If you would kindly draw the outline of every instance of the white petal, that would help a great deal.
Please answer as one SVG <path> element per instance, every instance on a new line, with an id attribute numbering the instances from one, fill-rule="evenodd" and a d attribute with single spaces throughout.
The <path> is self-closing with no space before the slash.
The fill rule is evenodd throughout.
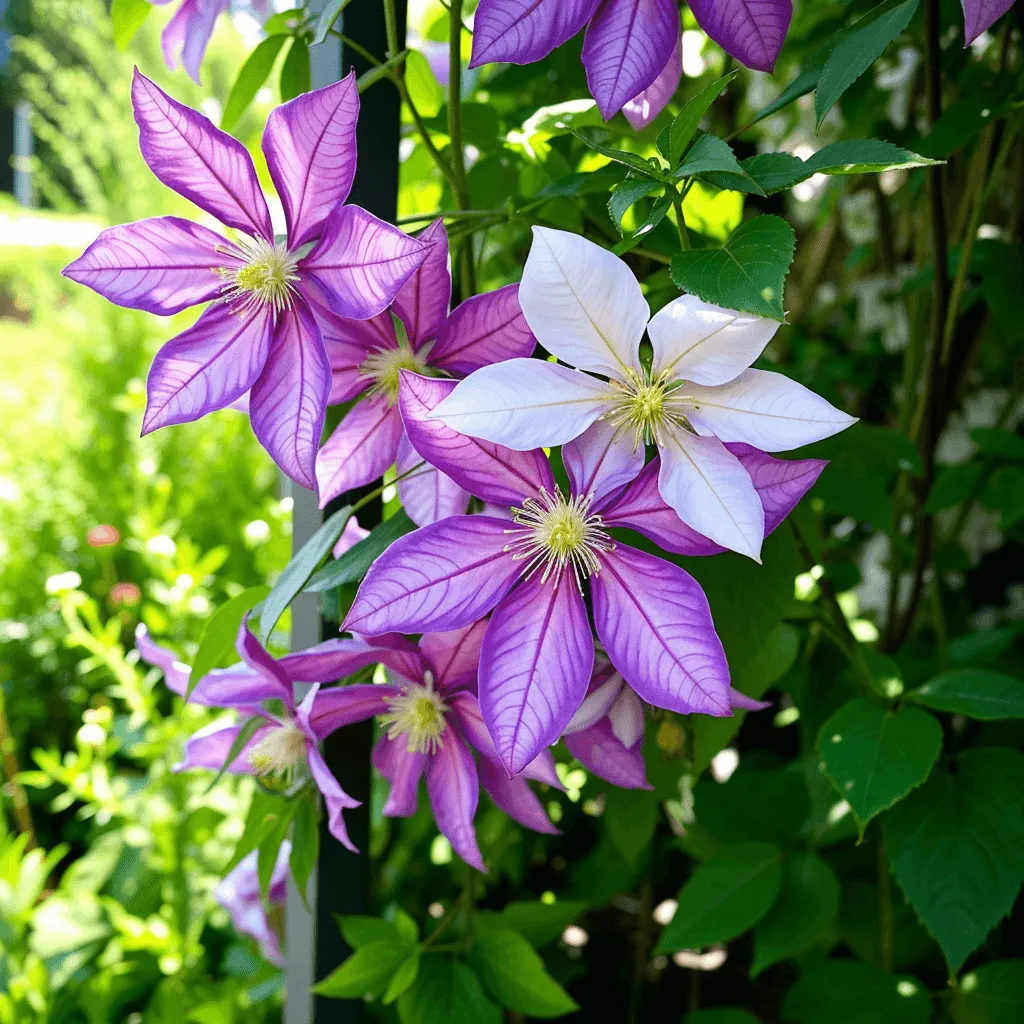
<path id="1" fill-rule="evenodd" d="M 629 750 L 640 740 L 644 732 L 644 718 L 642 701 L 630 687 L 624 687 L 618 698 L 609 711 L 608 715 L 613 734 Z"/>
<path id="2" fill-rule="evenodd" d="M 520 358 L 508 360 L 481 368 L 459 383 L 448 397 L 428 415 L 427 419 L 438 419 L 460 433 L 500 444 L 519 451 L 564 444 L 578 436 L 609 408 L 615 393 L 609 384 L 583 373 L 542 360 Z"/>
<path id="3" fill-rule="evenodd" d="M 621 675 L 615 671 L 607 680 L 587 695 L 570 722 L 565 728 L 563 735 L 567 735 L 588 729 L 595 725 L 608 714 L 619 697 L 625 684 Z"/>
<path id="4" fill-rule="evenodd" d="M 779 322 L 772 319 L 725 309 L 705 302 L 693 295 L 684 295 L 668 304 L 654 316 L 647 329 L 654 349 L 653 369 L 656 374 L 669 372 L 673 379 L 682 379 L 705 385 L 720 385 L 735 378 L 758 358 L 779 327 Z"/>
<path id="5" fill-rule="evenodd" d="M 699 436 L 680 430 L 670 435 L 660 450 L 659 488 L 664 499 L 677 513 L 686 525 L 719 544 L 759 561 L 764 532 L 764 511 L 751 478 L 737 458 L 716 438 Z"/>
<path id="6" fill-rule="evenodd" d="M 577 235 L 543 227 L 533 227 L 534 239 L 518 295 L 526 320 L 542 346 L 567 364 L 622 380 L 628 370 L 640 372 L 639 348 L 651 311 L 630 268 L 614 254 Z"/>
<path id="7" fill-rule="evenodd" d="M 686 386 L 686 394 L 695 400 L 686 417 L 701 434 L 713 435 L 724 442 L 743 442 L 769 452 L 787 451 L 834 435 L 854 424 L 856 419 L 839 410 L 804 386 L 778 373 L 748 369 L 733 381 L 718 387 Z"/>

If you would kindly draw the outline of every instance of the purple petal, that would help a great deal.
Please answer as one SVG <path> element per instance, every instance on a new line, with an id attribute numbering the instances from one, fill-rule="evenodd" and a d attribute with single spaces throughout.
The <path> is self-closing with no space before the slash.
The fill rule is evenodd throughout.
<path id="1" fill-rule="evenodd" d="M 331 381 L 331 374 L 324 344 L 312 313 L 304 302 L 296 298 L 290 307 L 280 314 L 265 367 L 252 388 L 250 399 L 250 416 L 254 432 L 277 464 L 292 480 L 311 489 L 316 489 L 316 455 L 321 439 Z"/>
<path id="2" fill-rule="evenodd" d="M 449 247 L 443 220 L 438 219 L 419 235 L 417 240 L 430 246 L 426 257 L 395 298 L 392 309 L 404 325 L 413 348 L 417 350 L 428 340 L 436 337 L 448 314 L 451 298 L 452 284 L 449 266 Z"/>
<path id="3" fill-rule="evenodd" d="M 362 372 L 363 365 L 372 353 L 383 348 L 396 348 L 397 342 L 393 322 L 387 313 L 365 320 L 353 320 L 337 316 L 320 302 L 311 302 L 310 306 L 320 328 L 327 350 L 332 372 L 330 405 L 342 404 L 356 397 L 371 385 L 372 379 Z"/>
<path id="4" fill-rule="evenodd" d="M 226 244 L 225 240 L 209 229 L 177 217 L 151 218 L 104 230 L 79 258 L 63 270 L 63 276 L 89 287 L 115 304 L 161 315 L 169 315 L 216 297 L 224 284 L 216 272 L 227 262 L 216 248 Z"/>
<path id="5" fill-rule="evenodd" d="M 329 830 L 336 839 L 354 853 L 359 851 L 349 838 L 343 818 L 343 811 L 360 806 L 360 801 L 354 799 L 344 792 L 326 763 L 313 743 L 307 743 L 307 756 L 310 772 L 317 787 L 323 796 L 327 810 Z"/>
<path id="6" fill-rule="evenodd" d="M 368 684 L 352 684 L 318 691 L 305 719 L 309 731 L 318 739 L 322 739 L 343 727 L 387 713 L 387 698 L 400 695 L 402 688 L 395 686 Z"/>
<path id="7" fill-rule="evenodd" d="M 278 664 L 292 682 L 313 683 L 331 683 L 344 678 L 368 666 L 382 664 L 408 682 L 420 682 L 426 667 L 417 645 L 401 636 L 393 635 L 374 636 L 371 640 L 359 639 L 332 639 L 303 651 L 285 656 Z"/>
<path id="8" fill-rule="evenodd" d="M 272 241 L 274 237 L 269 211 L 248 152 L 241 143 L 213 126 L 206 117 L 172 99 L 136 69 L 132 89 L 132 98 L 136 121 L 140 130 L 140 146 L 144 159 L 159 180 L 225 224 Z"/>
<path id="9" fill-rule="evenodd" d="M 536 347 L 536 340 L 525 319 L 518 298 L 519 284 L 513 284 L 489 293 L 472 297 L 459 305 L 445 321 L 429 354 L 430 364 L 455 376 L 467 375 L 482 366 L 512 358 L 529 358 Z"/>
<path id="10" fill-rule="evenodd" d="M 604 720 L 587 729 L 564 737 L 568 751 L 588 769 L 611 784 L 627 789 L 654 789 L 647 781 L 642 744 L 627 749 L 615 736 L 608 721 Z"/>
<path id="11" fill-rule="evenodd" d="M 195 769 L 205 769 L 219 772 L 227 759 L 242 727 L 240 723 L 225 726 L 219 723 L 213 723 L 194 734 L 185 744 L 182 760 L 174 766 L 173 771 L 180 772 Z M 254 746 L 267 736 L 268 730 L 278 727 L 268 722 L 268 726 L 259 728 L 243 747 L 228 769 L 232 774 L 254 774 L 248 758 Z"/>
<path id="12" fill-rule="evenodd" d="M 372 395 L 357 403 L 344 418 L 316 456 L 316 473 L 322 509 L 337 496 L 378 479 L 394 464 L 402 432 L 402 421 L 397 408 L 391 407 L 385 394 Z"/>
<path id="13" fill-rule="evenodd" d="M 681 37 L 681 24 L 676 0 L 603 0 L 588 28 L 582 54 L 587 71 L 588 85 L 604 119 L 608 120 L 630 100 L 651 86 L 668 62 L 675 46 Z"/>
<path id="14" fill-rule="evenodd" d="M 399 405 L 410 443 L 430 463 L 440 469 L 467 491 L 486 502 L 505 507 L 518 506 L 524 498 L 535 495 L 543 488 L 553 490 L 554 481 L 549 464 L 541 449 L 517 452 L 497 444 L 463 435 L 438 420 L 427 418 L 430 412 L 451 394 L 456 382 L 424 377 L 408 372 L 401 372 Z"/>
<path id="15" fill-rule="evenodd" d="M 480 620 L 460 629 L 442 633 L 427 633 L 420 638 L 420 649 L 434 672 L 437 689 L 442 692 L 450 692 L 468 687 L 475 687 L 481 646 L 487 625 L 486 620 Z"/>
<path id="16" fill-rule="evenodd" d="M 690 0 L 690 8 L 703 31 L 727 52 L 749 68 L 769 72 L 773 70 L 785 39 L 792 16 L 792 0 Z"/>
<path id="17" fill-rule="evenodd" d="M 287 689 L 287 698 L 278 679 L 252 670 L 242 662 L 228 668 L 212 670 L 199 680 L 188 699 L 190 703 L 212 707 L 249 709 L 258 708 L 263 701 L 269 699 L 285 699 L 291 704 L 291 686 Z"/>
<path id="18" fill-rule="evenodd" d="M 357 206 L 338 206 L 327 216 L 317 245 L 299 264 L 300 275 L 316 284 L 327 306 L 339 316 L 362 320 L 375 316 L 386 309 L 429 252 L 428 247 Z"/>
<path id="19" fill-rule="evenodd" d="M 390 632 L 414 633 L 447 631 L 469 625 L 489 613 L 519 577 L 521 566 L 505 551 L 507 522 L 482 516 L 458 516 L 418 530 L 397 540 L 374 562 L 359 589 L 342 629 L 370 636 Z"/>
<path id="20" fill-rule="evenodd" d="M 411 519 L 419 526 L 426 526 L 451 516 L 466 514 L 471 495 L 444 473 L 425 462 L 420 454 L 414 449 L 403 431 L 399 442 L 396 463 L 396 470 L 399 477 L 398 492 L 403 507 Z"/>
<path id="21" fill-rule="evenodd" d="M 172 692 L 184 697 L 192 671 L 188 665 L 180 661 L 174 652 L 155 643 L 151 638 L 146 626 L 140 622 L 135 631 L 136 646 L 142 659 L 163 672 L 165 684 Z"/>
<path id="22" fill-rule="evenodd" d="M 623 106 L 623 113 L 635 131 L 640 131 L 654 121 L 666 106 L 678 88 L 682 75 L 682 40 L 680 36 L 667 63 L 653 83 L 646 89 Z"/>
<path id="23" fill-rule="evenodd" d="M 478 805 L 479 787 L 476 764 L 470 752 L 452 729 L 446 729 L 442 735 L 440 750 L 428 759 L 426 770 L 427 791 L 438 827 L 462 859 L 481 872 L 487 872 L 477 844 L 473 820 Z"/>
<path id="24" fill-rule="evenodd" d="M 744 694 L 740 691 L 731 687 L 729 692 L 730 696 L 730 703 L 733 708 L 738 708 L 753 711 L 758 711 L 765 710 L 773 705 L 770 701 L 759 701 Z"/>
<path id="25" fill-rule="evenodd" d="M 268 118 L 262 143 L 269 171 L 283 205 L 287 223 L 289 248 L 294 249 L 318 237 L 329 213 L 349 196 L 356 167 L 356 125 L 360 105 L 354 70 L 345 79 L 332 85 L 303 94 L 273 110 Z"/>
<path id="26" fill-rule="evenodd" d="M 568 735 L 589 728 L 606 717 L 625 686 L 623 679 L 603 654 L 598 654 L 595 659 L 595 670 L 589 683 L 587 695 L 565 729 L 563 735 Z"/>
<path id="27" fill-rule="evenodd" d="M 631 439 L 605 421 L 599 420 L 577 438 L 562 447 L 563 463 L 569 478 L 572 492 L 576 495 L 592 495 L 595 502 L 635 479 L 644 466 L 645 447 L 635 445 Z"/>
<path id="28" fill-rule="evenodd" d="M 258 853 L 255 849 L 241 861 L 213 890 L 214 899 L 229 913 L 235 931 L 253 938 L 258 944 L 265 959 L 282 968 L 285 962 L 281 951 L 277 933 L 269 923 L 258 879 Z M 280 847 L 271 880 L 269 891 L 269 902 L 278 904 L 284 903 L 291 848 L 291 843 L 286 839 Z"/>
<path id="29" fill-rule="evenodd" d="M 383 735 L 373 749 L 372 762 L 377 771 L 390 783 L 389 795 L 382 812 L 386 817 L 411 817 L 417 810 L 419 781 L 426 767 L 427 755 L 409 751 L 407 738 L 403 735 L 393 740 Z"/>
<path id="30" fill-rule="evenodd" d="M 989 28 L 1004 14 L 1008 12 L 1013 5 L 1014 0 L 961 0 L 965 17 L 965 45 L 968 45 Z"/>
<path id="31" fill-rule="evenodd" d="M 474 19 L 473 50 L 469 67 L 474 68 L 483 64 L 500 62 L 530 64 L 540 60 L 582 30 L 597 8 L 599 0 L 480 0 Z"/>
<path id="32" fill-rule="evenodd" d="M 226 407 L 241 398 L 259 379 L 270 353 L 274 327 L 272 310 L 260 307 L 244 318 L 234 313 L 227 304 L 218 302 L 208 307 L 193 326 L 166 343 L 156 354 L 147 379 L 147 406 L 142 427 L 143 435 L 161 427 L 193 421 L 213 411 Z"/>
<path id="33" fill-rule="evenodd" d="M 357 517 L 353 515 L 349 518 L 339 539 L 332 550 L 332 554 L 335 559 L 340 558 L 343 554 L 368 537 L 371 531 L 362 527 L 359 522 Z"/>
<path id="34" fill-rule="evenodd" d="M 823 460 L 779 460 L 757 449 L 743 443 L 733 443 L 725 445 L 739 460 L 751 477 L 763 505 L 765 520 L 765 537 L 774 531 L 796 506 L 817 480 L 828 463 Z"/>
<path id="35" fill-rule="evenodd" d="M 695 712 L 729 717 L 729 671 L 722 645 L 715 631 L 707 599 L 696 581 L 679 567 L 621 544 L 603 559 L 602 571 L 591 579 L 595 629 L 610 659 L 629 685 L 649 704 L 683 713 Z"/>
<path id="36" fill-rule="evenodd" d="M 643 740 L 645 727 L 643 703 L 634 691 L 628 687 L 624 687 L 610 709 L 607 716 L 614 735 L 626 748 L 632 749 Z"/>
<path id="37" fill-rule="evenodd" d="M 185 0 L 165 28 L 161 36 L 162 52 L 168 69 L 175 70 L 180 56 L 181 65 L 196 84 L 201 84 L 200 68 L 218 16 L 228 8 L 229 0 Z"/>
<path id="38" fill-rule="evenodd" d="M 594 646 L 585 606 L 572 573 L 566 571 L 558 582 L 552 579 L 542 584 L 537 576 L 516 589 L 496 607 L 485 635 L 480 659 L 479 686 L 481 711 L 500 757 L 510 776 L 518 775 L 545 748 L 555 743 L 583 700 L 593 668 Z"/>
<path id="39" fill-rule="evenodd" d="M 559 834 L 559 830 L 552 824 L 539 799 L 521 777 L 510 779 L 504 767 L 499 763 L 482 757 L 478 763 L 480 781 L 496 805 L 507 814 L 520 824 L 537 832 L 555 835 Z"/>
<path id="40" fill-rule="evenodd" d="M 293 705 L 293 689 L 289 677 L 281 666 L 265 649 L 249 629 L 247 618 L 244 618 L 239 627 L 236 637 L 235 647 L 243 662 L 254 672 L 276 682 L 277 686 L 277 696 L 289 705 Z"/>

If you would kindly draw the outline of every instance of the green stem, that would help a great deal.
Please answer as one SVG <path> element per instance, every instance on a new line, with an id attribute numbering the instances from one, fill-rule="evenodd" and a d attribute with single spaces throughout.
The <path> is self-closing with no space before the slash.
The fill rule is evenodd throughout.
<path id="1" fill-rule="evenodd" d="M 676 214 L 678 231 L 681 248 L 685 251 L 690 249 L 691 245 L 685 223 L 682 198 L 676 188 L 672 186 L 672 196 L 673 206 Z"/>
<path id="2" fill-rule="evenodd" d="M 422 460 L 414 466 L 377 488 L 360 499 L 352 506 L 351 513 L 353 515 L 374 500 L 382 496 L 385 490 L 396 485 L 400 481 L 414 474 L 427 464 Z"/>
<path id="3" fill-rule="evenodd" d="M 469 194 L 465 163 L 462 112 L 462 84 L 461 41 L 463 0 L 452 0 L 449 9 L 449 87 L 448 122 L 453 173 L 453 193 L 458 210 L 469 209 Z M 459 258 L 461 297 L 463 301 L 475 294 L 475 273 L 473 263 L 473 246 L 470 238 L 468 245 L 464 242 L 460 247 Z"/>

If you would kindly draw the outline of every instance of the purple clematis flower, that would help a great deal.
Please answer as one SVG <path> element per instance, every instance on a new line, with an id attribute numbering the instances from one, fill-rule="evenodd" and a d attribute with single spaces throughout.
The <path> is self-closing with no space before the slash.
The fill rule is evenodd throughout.
<path id="1" fill-rule="evenodd" d="M 325 318 L 323 327 L 333 374 L 331 403 L 341 403 L 362 396 L 318 453 L 316 468 L 321 506 L 345 492 L 379 478 L 395 463 L 400 476 L 423 462 L 408 443 L 397 406 L 399 374 L 403 368 L 460 378 L 485 365 L 511 358 L 530 356 L 537 344 L 520 309 L 517 284 L 471 298 L 449 313 L 452 287 L 447 238 L 443 222 L 438 220 L 419 237 L 431 246 L 425 260 L 400 291 L 390 311 L 365 321 Z M 399 493 L 406 511 L 419 526 L 465 512 L 470 496 L 442 472 L 427 466 L 398 481 Z"/>
<path id="2" fill-rule="evenodd" d="M 214 888 L 213 897 L 229 914 L 236 932 L 255 939 L 265 960 L 282 968 L 285 962 L 281 951 L 278 933 L 269 921 L 258 878 L 258 851 L 253 850 Z M 268 891 L 269 903 L 274 906 L 285 905 L 291 843 L 287 838 L 281 844 Z"/>
<path id="3" fill-rule="evenodd" d="M 427 247 L 356 206 L 345 205 L 356 167 L 355 132 L 359 103 L 354 74 L 334 85 L 299 97 L 271 112 L 262 142 L 269 168 L 285 209 L 287 238 L 275 241 L 269 210 L 246 148 L 195 111 L 178 103 L 136 70 L 132 95 L 143 157 L 160 180 L 240 234 L 233 240 L 178 217 L 153 218 L 108 229 L 63 274 L 120 305 L 167 316 L 199 303 L 211 302 L 194 326 L 170 341 L 158 352 L 149 375 L 143 434 L 167 425 L 188 422 L 234 403 L 249 391 L 250 418 L 259 440 L 289 477 L 306 486 L 315 487 L 315 464 L 331 383 L 331 370 L 318 316 L 325 307 L 337 317 L 370 318 L 386 308 L 426 255 Z"/>
<path id="4" fill-rule="evenodd" d="M 969 45 L 1013 7 L 1015 0 L 961 0 L 964 12 L 965 22 L 965 45 Z"/>
<path id="5" fill-rule="evenodd" d="M 729 671 L 705 596 L 696 581 L 676 565 L 614 541 L 607 529 L 627 526 L 677 554 L 711 554 L 721 549 L 683 524 L 659 495 L 657 459 L 641 472 L 645 452 L 614 444 L 614 429 L 603 423 L 561 450 L 571 489 L 566 496 L 557 487 L 543 450 L 518 452 L 460 434 L 429 415 L 457 385 L 403 372 L 399 404 L 411 443 L 420 455 L 498 513 L 453 517 L 400 538 L 374 563 L 361 586 L 343 628 L 362 634 L 451 630 L 467 625 L 494 609 L 481 646 L 479 689 L 482 714 L 506 769 L 514 777 L 562 733 L 584 700 L 594 664 L 594 643 L 582 592 L 589 578 L 595 628 L 610 661 L 645 702 L 675 711 L 729 716 Z M 767 505 L 788 511 L 820 473 L 821 464 L 779 463 L 761 452 L 740 452 L 758 474 L 767 459 Z"/>
<path id="6" fill-rule="evenodd" d="M 778 330 L 778 321 L 714 306 L 688 294 L 673 301 L 653 316 L 631 269 L 612 253 L 575 234 L 537 227 L 519 292 L 524 314 L 539 341 L 551 354 L 585 372 L 536 359 L 516 359 L 478 370 L 463 381 L 432 415 L 459 431 L 520 450 L 559 445 L 580 436 L 597 421 L 611 426 L 622 463 L 651 443 L 660 449 L 660 493 L 686 524 L 718 544 L 758 560 L 765 532 L 765 511 L 746 469 L 726 445 L 735 441 L 771 451 L 785 451 L 834 435 L 857 421 L 783 374 L 749 368 Z M 650 366 L 640 360 L 641 342 L 646 331 L 654 352 Z"/>
<path id="7" fill-rule="evenodd" d="M 525 64 L 536 62 L 587 27 L 582 55 L 590 89 L 606 121 L 625 106 L 633 126 L 645 125 L 660 112 L 678 85 L 681 64 L 676 52 L 680 42 L 681 24 L 677 0 L 481 0 L 475 16 L 471 67 L 494 62 Z M 690 0 L 691 10 L 705 32 L 735 58 L 753 69 L 772 71 L 792 17 L 792 0 Z"/>

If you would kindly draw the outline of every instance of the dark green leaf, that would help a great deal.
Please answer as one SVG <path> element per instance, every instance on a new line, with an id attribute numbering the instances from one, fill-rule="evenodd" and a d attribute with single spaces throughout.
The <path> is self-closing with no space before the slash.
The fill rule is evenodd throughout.
<path id="1" fill-rule="evenodd" d="M 675 917 L 665 929 L 657 945 L 657 952 L 670 953 L 685 949 L 698 948 L 734 938 L 754 925 L 769 912 L 779 893 L 782 877 L 782 853 L 777 847 L 764 843 L 752 842 L 724 846 L 709 860 L 698 868 L 680 892 Z"/>
<path id="2" fill-rule="evenodd" d="M 803 975 L 787 993 L 782 1010 L 782 1019 L 800 1024 L 927 1024 L 931 1016 L 931 1006 L 927 991 L 916 979 L 900 978 L 870 965 L 853 960 L 837 959 L 820 964 Z"/>
<path id="3" fill-rule="evenodd" d="M 653 839 L 659 815 L 659 801 L 656 793 L 640 790 L 629 790 L 614 788 L 607 791 L 605 813 L 601 816 L 612 842 L 627 860 L 634 861 Z"/>
<path id="4" fill-rule="evenodd" d="M 265 643 L 284 611 L 304 588 L 311 577 L 331 551 L 344 529 L 352 513 L 351 507 L 347 506 L 333 514 L 313 536 L 303 546 L 284 570 L 263 604 L 260 621 L 262 637 Z"/>
<path id="5" fill-rule="evenodd" d="M 773 101 L 758 111 L 750 123 L 752 125 L 776 113 L 816 88 L 822 71 L 828 59 L 830 48 L 829 44 L 813 54 L 807 61 L 798 77 Z"/>
<path id="6" fill-rule="evenodd" d="M 115 45 L 120 50 L 126 49 L 128 45 L 151 11 L 153 5 L 147 0 L 112 0 L 111 15 Z"/>
<path id="7" fill-rule="evenodd" d="M 716 1009 L 697 1010 L 686 1015 L 683 1019 L 683 1024 L 760 1024 L 759 1019 L 747 1010 L 736 1008 L 714 1008 Z"/>
<path id="8" fill-rule="evenodd" d="M 269 36 L 260 43 L 250 55 L 242 67 L 228 97 L 221 120 L 221 130 L 231 132 L 268 78 L 280 51 L 288 37 L 282 34 Z"/>
<path id="9" fill-rule="evenodd" d="M 404 943 L 386 940 L 378 940 L 358 949 L 327 977 L 313 988 L 314 993 L 332 998 L 354 999 L 369 996 L 379 997 L 386 991 L 392 978 L 410 956 L 410 950 Z"/>
<path id="10" fill-rule="evenodd" d="M 335 23 L 351 0 L 328 0 L 317 20 L 313 41 L 314 45 L 318 45 L 324 42 Z"/>
<path id="11" fill-rule="evenodd" d="M 1024 876 L 1024 757 L 1015 750 L 978 746 L 959 755 L 954 771 L 935 771 L 928 783 L 889 813 L 883 821 L 890 859 L 896 879 L 927 930 L 940 944 L 951 972 L 955 974 L 1012 906 Z"/>
<path id="12" fill-rule="evenodd" d="M 222 605 L 206 623 L 190 675 L 186 696 L 190 696 L 200 679 L 213 669 L 238 660 L 235 650 L 235 643 L 241 623 L 247 613 L 269 594 L 270 587 L 262 585 L 247 589 Z"/>
<path id="13" fill-rule="evenodd" d="M 1024 461 L 1024 437 L 1005 429 L 995 428 L 975 428 L 969 431 L 971 439 L 985 454 L 1017 461 Z"/>
<path id="14" fill-rule="evenodd" d="M 942 470 L 932 487 L 926 503 L 926 511 L 933 513 L 958 505 L 970 497 L 981 480 L 984 472 L 984 467 L 978 463 L 968 463 L 963 465 L 948 467 Z"/>
<path id="15" fill-rule="evenodd" d="M 980 720 L 998 720 L 1024 717 L 1024 682 L 1004 674 L 978 669 L 967 668 L 943 673 L 922 686 L 906 694 L 906 699 L 940 711 L 956 713 Z"/>
<path id="16" fill-rule="evenodd" d="M 317 592 L 330 590 L 347 583 L 354 583 L 361 580 L 373 562 L 396 540 L 415 529 L 415 524 L 403 510 L 390 519 L 374 528 L 369 535 L 310 579 L 305 587 L 306 591 Z"/>
<path id="17" fill-rule="evenodd" d="M 795 845 L 811 812 L 811 807 L 805 771 L 798 764 L 775 769 L 751 769 L 743 761 L 726 783 L 720 783 L 705 774 L 694 787 L 694 810 L 698 823 L 708 829 L 715 839 L 725 843 L 763 841 L 782 846 Z"/>
<path id="18" fill-rule="evenodd" d="M 1007 959 L 987 963 L 963 976 L 959 981 L 950 1009 L 950 1014 L 955 1024 L 1019 1024 L 1024 1018 L 1024 959 Z"/>
<path id="19" fill-rule="evenodd" d="M 431 955 L 422 959 L 417 977 L 413 985 L 402 994 L 398 1004 L 403 1024 L 501 1024 L 504 1017 L 501 1011 L 485 994 L 478 978 L 469 967 L 446 956 Z"/>
<path id="20" fill-rule="evenodd" d="M 289 868 L 297 888 L 308 910 L 307 893 L 309 880 L 316 865 L 319 853 L 319 813 L 317 802 L 311 793 L 306 793 L 302 798 L 294 820 Z"/>
<path id="21" fill-rule="evenodd" d="M 621 231 L 621 220 L 629 208 L 659 188 L 658 184 L 648 179 L 628 179 L 617 186 L 612 192 L 608 205 L 610 215 L 614 223 Z"/>
<path id="22" fill-rule="evenodd" d="M 762 188 L 741 166 L 731 148 L 725 141 L 713 135 L 703 134 L 697 139 L 683 162 L 674 173 L 675 178 L 702 177 L 707 178 L 718 187 L 760 195 L 764 195 Z"/>
<path id="23" fill-rule="evenodd" d="M 282 104 L 311 90 L 311 74 L 309 48 L 307 41 L 301 37 L 297 36 L 292 38 L 292 43 L 281 69 L 279 85 Z"/>
<path id="24" fill-rule="evenodd" d="M 672 199 L 667 194 L 657 201 L 648 216 L 632 235 L 615 245 L 612 250 L 615 254 L 620 256 L 636 247 L 666 216 L 672 205 Z"/>
<path id="25" fill-rule="evenodd" d="M 534 947 L 542 947 L 558 938 L 567 926 L 586 910 L 587 904 L 579 901 L 564 901 L 560 900 L 550 904 L 539 902 L 514 901 L 506 905 L 497 918 L 503 928 L 514 930 L 522 935 Z"/>
<path id="26" fill-rule="evenodd" d="M 338 918 L 339 927 L 346 943 L 354 949 L 359 949 L 372 943 L 385 941 L 394 943 L 402 941 L 395 924 L 379 917 L 356 915 L 345 915 Z"/>
<path id="27" fill-rule="evenodd" d="M 942 747 L 942 730 L 933 716 L 913 707 L 893 712 L 861 698 L 844 704 L 822 727 L 818 743 L 824 772 L 840 794 L 850 805 L 863 833 L 864 826 L 876 815 L 893 805 L 926 780 Z"/>
<path id="28" fill-rule="evenodd" d="M 1014 466 L 1003 466 L 997 470 L 987 482 L 981 494 L 981 501 L 986 507 L 1001 513 L 1000 526 L 1005 529 L 1017 522 L 1024 514 L 1024 469 Z"/>
<path id="29" fill-rule="evenodd" d="M 722 248 L 699 249 L 679 253 L 673 257 L 671 267 L 672 279 L 677 286 L 707 301 L 724 307 L 784 320 L 783 304 L 785 280 L 795 250 L 795 234 L 791 226 L 780 217 L 769 215 L 756 217 L 739 226 Z"/>
<path id="30" fill-rule="evenodd" d="M 663 170 L 639 155 L 607 146 L 597 140 L 592 132 L 574 128 L 571 133 L 590 148 L 616 162 L 628 167 L 642 176 L 659 181 L 665 181 Z"/>
<path id="31" fill-rule="evenodd" d="M 701 121 L 712 104 L 736 76 L 736 72 L 732 72 L 708 86 L 686 103 L 669 127 L 664 130 L 658 140 L 659 149 L 673 169 L 678 165 L 697 131 Z"/>

